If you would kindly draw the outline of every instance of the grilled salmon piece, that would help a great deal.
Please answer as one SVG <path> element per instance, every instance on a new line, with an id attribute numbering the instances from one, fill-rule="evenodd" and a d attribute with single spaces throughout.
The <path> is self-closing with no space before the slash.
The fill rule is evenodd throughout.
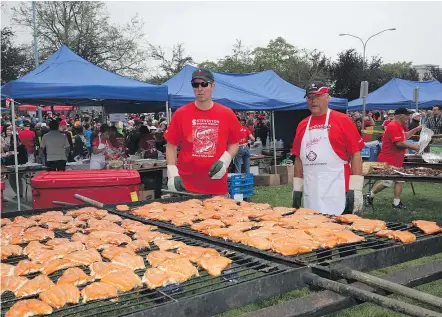
<path id="1" fill-rule="evenodd" d="M 394 239 L 397 240 L 401 241 L 403 243 L 410 243 L 416 241 L 416 236 L 412 233 L 408 231 L 394 231 L 393 236 L 394 234 Z"/>
<path id="2" fill-rule="evenodd" d="M 180 241 L 168 240 L 158 240 L 154 241 L 154 243 L 160 250 L 165 251 L 179 248 L 185 246 L 186 244 Z"/>
<path id="3" fill-rule="evenodd" d="M 412 222 L 414 226 L 418 227 L 421 230 L 426 234 L 432 234 L 437 233 L 442 231 L 442 227 L 438 226 L 436 222 L 427 221 L 421 220 L 417 220 Z"/>
<path id="4" fill-rule="evenodd" d="M 1 218 L 1 225 L 2 227 L 6 225 L 11 224 L 12 222 L 10 219 L 6 218 Z"/>
<path id="5" fill-rule="evenodd" d="M 124 212 L 128 212 L 130 210 L 129 206 L 125 205 L 117 205 L 116 208 L 117 211 Z"/>
<path id="6" fill-rule="evenodd" d="M 32 227 L 34 226 L 38 226 L 38 223 L 35 221 L 28 218 L 26 218 L 22 216 L 18 216 L 14 218 L 13 224 L 17 224 L 26 228 Z"/>
<path id="7" fill-rule="evenodd" d="M 204 269 L 213 277 L 220 276 L 222 271 L 230 264 L 232 263 L 232 260 L 226 257 L 222 256 L 208 256 L 210 257 L 205 257 L 201 258 L 198 262 L 198 265 Z"/>
<path id="8" fill-rule="evenodd" d="M 83 303 L 85 303 L 92 300 L 101 299 L 105 299 L 115 297 L 118 295 L 118 290 L 115 286 L 108 284 L 100 282 L 95 282 L 91 284 L 86 286 L 81 292 L 81 296 L 83 299 Z M 117 302 L 117 299 L 112 300 Z"/>
<path id="9" fill-rule="evenodd" d="M 108 248 L 104 249 L 101 253 L 104 258 L 111 260 L 117 256 L 123 253 L 127 253 L 132 255 L 136 255 L 136 253 L 132 250 L 128 248 L 124 247 L 111 246 Z"/>
<path id="10" fill-rule="evenodd" d="M 180 217 L 174 218 L 170 221 L 176 226 L 184 226 L 191 225 L 193 224 L 194 216 L 184 216 Z"/>
<path id="11" fill-rule="evenodd" d="M 39 300 L 35 299 L 29 299 L 25 300 L 22 300 L 15 303 L 8 311 L 5 315 L 5 317 L 24 317 L 38 315 L 47 315 L 53 312 L 52 307 L 47 304 Z"/>
<path id="12" fill-rule="evenodd" d="M 19 289 L 29 281 L 26 277 L 16 276 L 2 276 L 1 279 L 1 285 L 0 290 L 1 288 L 1 294 L 2 294 L 7 291 L 9 291 L 15 294 L 16 294 Z"/>
<path id="13" fill-rule="evenodd" d="M 117 272 L 110 273 L 104 276 L 101 280 L 101 282 L 115 286 L 119 291 L 124 292 L 130 291 L 135 288 L 142 286 L 142 281 L 139 276 L 132 271 L 123 273 Z"/>
<path id="14" fill-rule="evenodd" d="M 129 243 L 133 240 L 130 237 L 123 233 L 114 232 L 106 231 L 93 231 L 88 235 L 92 238 L 98 238 L 104 242 L 112 244 L 119 245 L 123 243 Z M 123 227 L 121 229 L 124 231 Z"/>
<path id="15" fill-rule="evenodd" d="M 70 216 L 77 217 L 82 214 L 89 213 L 93 213 L 98 209 L 94 207 L 85 207 L 81 208 L 67 211 L 66 214 L 66 215 Z"/>
<path id="16" fill-rule="evenodd" d="M 7 244 L 1 246 L 1 259 L 3 260 L 9 257 L 10 256 L 17 256 L 22 254 L 23 250 L 19 245 L 15 245 Z"/>
<path id="17" fill-rule="evenodd" d="M 42 264 L 40 270 L 43 274 L 48 275 L 59 270 L 68 268 L 78 266 L 78 263 L 72 262 L 71 260 L 65 259 L 56 259 Z"/>
<path id="18" fill-rule="evenodd" d="M 145 272 L 143 276 L 142 281 L 149 289 L 154 289 L 160 287 L 166 286 L 166 285 L 170 284 L 170 276 L 167 272 L 162 270 L 158 268 L 148 268 Z"/>
<path id="19" fill-rule="evenodd" d="M 246 234 L 251 237 L 255 237 L 270 238 L 272 234 L 278 233 L 278 228 L 272 227 L 268 228 L 261 228 L 253 230 L 247 231 Z"/>
<path id="20" fill-rule="evenodd" d="M 281 215 L 284 215 L 295 212 L 296 210 L 295 208 L 285 207 L 273 207 L 273 211 L 277 212 Z"/>
<path id="21" fill-rule="evenodd" d="M 54 284 L 48 277 L 47 275 L 39 275 L 37 276 L 31 280 L 29 280 L 15 293 L 16 297 L 21 297 L 28 296 L 40 293 L 41 292 L 50 289 Z"/>
<path id="22" fill-rule="evenodd" d="M 275 211 L 269 211 L 259 217 L 257 217 L 258 220 L 263 221 L 273 221 L 278 222 L 282 217 L 282 216 L 279 212 Z"/>
<path id="23" fill-rule="evenodd" d="M 371 233 L 387 229 L 387 227 L 384 221 L 378 220 L 365 219 L 361 219 L 359 220 L 355 220 L 351 226 L 350 229 L 358 231 L 362 231 L 366 233 Z"/>
<path id="24" fill-rule="evenodd" d="M 360 242 L 365 240 L 365 238 L 358 235 L 348 230 L 344 230 L 342 231 L 334 232 L 334 234 L 338 239 L 338 243 L 341 244 L 355 243 Z"/>
<path id="25" fill-rule="evenodd" d="M 53 247 L 65 244 L 70 242 L 70 240 L 66 238 L 55 238 L 53 239 L 48 241 L 44 244 L 47 246 Z"/>
<path id="26" fill-rule="evenodd" d="M 77 251 L 81 251 L 86 249 L 85 245 L 82 243 L 78 241 L 73 241 L 75 242 L 67 242 L 67 243 L 55 246 L 53 248 L 54 251 L 66 254 L 71 253 Z"/>
<path id="27" fill-rule="evenodd" d="M 87 275 L 84 271 L 79 268 L 75 267 L 71 268 L 69 268 L 65 271 L 63 273 L 59 278 L 57 282 L 57 285 L 67 284 L 71 284 L 77 286 L 83 285 L 89 282 L 94 280 L 93 278 Z M 104 263 L 102 262 L 96 262 L 91 265 L 91 266 L 97 263 Z"/>
<path id="28" fill-rule="evenodd" d="M 228 232 L 227 238 L 232 241 L 235 242 L 240 242 L 244 239 L 248 237 L 244 232 L 237 230 L 232 230 Z"/>
<path id="29" fill-rule="evenodd" d="M 246 231 L 254 227 L 258 227 L 259 226 L 257 222 L 243 221 L 245 222 L 239 222 L 229 226 L 230 231 L 233 230 Z"/>
<path id="30" fill-rule="evenodd" d="M 178 254 L 179 254 L 190 260 L 192 262 L 197 262 L 200 258 L 208 256 L 219 256 L 219 254 L 215 249 L 211 248 L 207 248 L 196 246 L 190 246 L 186 245 L 186 246 L 181 247 L 177 250 Z"/>
<path id="31" fill-rule="evenodd" d="M 272 250 L 285 256 L 294 255 L 300 253 L 310 252 L 318 248 L 318 243 L 309 239 L 302 239 L 286 238 L 284 239 L 277 239 L 273 241 L 271 246 Z"/>
<path id="32" fill-rule="evenodd" d="M 101 231 L 105 231 L 115 233 L 124 233 L 126 230 L 117 224 L 113 222 L 102 219 L 101 220 L 93 219 L 89 219 L 88 222 L 88 228 L 84 228 L 84 232 Z"/>
<path id="33" fill-rule="evenodd" d="M 337 221 L 347 223 L 353 223 L 354 221 L 364 219 L 356 215 L 352 214 L 343 214 L 345 215 L 340 215 L 335 218 Z"/>
<path id="34" fill-rule="evenodd" d="M 163 264 L 165 262 L 172 259 L 185 257 L 182 255 L 171 252 L 165 251 L 160 251 L 162 250 L 158 251 L 154 251 L 149 253 L 146 257 L 147 260 L 152 267 L 156 267 Z"/>
<path id="35" fill-rule="evenodd" d="M 93 263 L 89 266 L 91 274 L 91 278 L 94 279 L 100 279 L 107 275 L 111 273 L 118 272 L 121 274 L 128 272 L 132 272 L 132 270 L 125 266 L 109 262 L 97 262 Z"/>
<path id="36" fill-rule="evenodd" d="M 175 258 L 177 259 L 172 259 L 165 262 L 162 265 L 158 266 L 159 269 L 167 272 L 170 277 L 169 281 L 172 283 L 183 283 L 189 279 L 193 276 L 199 276 L 199 273 L 196 267 L 192 265 L 192 264 L 188 259 L 184 258 Z"/>
<path id="37" fill-rule="evenodd" d="M 298 208 L 300 209 L 296 209 L 295 214 L 300 215 L 310 215 L 319 214 L 319 212 L 315 210 L 308 208 Z"/>
<path id="38" fill-rule="evenodd" d="M 39 295 L 40 300 L 46 303 L 54 308 L 59 309 L 66 305 L 67 303 L 78 304 L 80 297 L 80 292 L 76 286 L 69 284 L 64 284 L 62 285 L 56 285 L 52 287 L 48 290 L 41 292 Z"/>
<path id="39" fill-rule="evenodd" d="M 194 223 L 191 227 L 191 229 L 198 231 L 215 228 L 219 228 L 227 226 L 220 220 L 214 219 L 208 219 L 198 223 Z"/>
<path id="40" fill-rule="evenodd" d="M 272 243 L 266 238 L 262 236 L 249 236 L 247 237 L 241 241 L 244 244 L 249 246 L 254 247 L 261 250 L 266 250 L 271 249 L 272 245 Z"/>
<path id="41" fill-rule="evenodd" d="M 93 249 L 87 249 L 89 250 L 80 251 L 76 251 L 65 256 L 64 259 L 68 260 L 78 265 L 89 265 L 95 262 L 101 262 L 102 260 L 100 253 L 97 250 Z"/>
<path id="42" fill-rule="evenodd" d="M 42 263 L 57 259 L 63 258 L 66 254 L 65 253 L 61 253 L 53 250 L 41 250 L 37 251 L 27 255 L 33 262 L 38 263 Z"/>
<path id="43" fill-rule="evenodd" d="M 220 219 L 224 224 L 229 226 L 238 223 L 245 222 L 249 222 L 249 218 L 247 216 L 243 215 L 232 215 L 234 216 L 224 217 Z"/>
<path id="44" fill-rule="evenodd" d="M 38 264 L 30 261 L 28 260 L 22 260 L 18 262 L 15 268 L 14 274 L 18 276 L 22 275 L 26 275 L 31 273 L 38 272 L 41 270 L 42 264 Z"/>
<path id="45" fill-rule="evenodd" d="M 210 236 L 218 237 L 222 238 L 226 238 L 228 235 L 228 233 L 233 229 L 227 228 L 213 228 L 211 229 L 207 229 L 207 234 Z"/>
<path id="46" fill-rule="evenodd" d="M 0 263 L 0 269 L 1 277 L 9 276 L 13 276 L 14 275 L 15 267 L 12 265 L 4 263 Z"/>
<path id="47" fill-rule="evenodd" d="M 121 222 L 122 220 L 123 219 L 119 216 L 114 214 L 107 214 L 102 220 L 113 222 L 113 223 L 117 222 Z"/>
<path id="48" fill-rule="evenodd" d="M 144 261 L 142 257 L 138 255 L 133 255 L 126 253 L 122 253 L 112 259 L 112 263 L 127 267 L 132 270 L 143 269 L 145 269 L 145 266 Z"/>
<path id="49" fill-rule="evenodd" d="M 22 236 L 27 227 L 20 225 L 18 225 L 13 223 L 2 227 L 1 234 L 2 240 L 4 239 L 10 241 L 12 237 Z"/>
<path id="50" fill-rule="evenodd" d="M 71 238 L 72 241 L 80 241 L 78 242 L 86 243 L 88 240 L 88 236 L 84 234 L 80 233 L 76 232 L 78 233 L 74 233 Z"/>
<path id="51" fill-rule="evenodd" d="M 172 235 L 166 234 L 156 231 L 141 231 L 136 233 L 135 232 L 134 237 L 135 239 L 142 240 L 150 242 L 157 240 L 166 239 L 171 239 L 172 237 Z"/>
<path id="52" fill-rule="evenodd" d="M 140 240 L 134 240 L 126 245 L 125 248 L 129 249 L 135 252 L 137 252 L 143 249 L 150 249 L 150 245 L 148 241 Z M 167 241 L 165 240 L 157 240 L 160 241 Z"/>
<path id="53" fill-rule="evenodd" d="M 69 222 L 73 220 L 73 218 L 72 216 L 68 216 L 61 214 L 45 214 L 40 218 L 39 223 L 43 225 L 49 222 L 58 223 L 65 223 Z"/>
<path id="54" fill-rule="evenodd" d="M 28 255 L 26 256 L 31 257 L 35 252 L 39 252 L 43 250 L 51 250 L 52 248 L 52 246 L 44 245 L 40 243 L 37 241 L 31 241 L 23 250 L 23 254 Z"/>

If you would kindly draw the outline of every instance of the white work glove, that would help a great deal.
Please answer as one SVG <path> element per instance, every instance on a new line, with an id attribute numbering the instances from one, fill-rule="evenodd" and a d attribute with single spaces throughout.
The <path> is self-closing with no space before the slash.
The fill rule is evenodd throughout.
<path id="1" fill-rule="evenodd" d="M 231 155 L 226 151 L 225 151 L 221 157 L 220 158 L 220 159 L 215 162 L 210 169 L 209 173 L 209 177 L 213 179 L 221 179 L 226 173 L 232 159 Z"/>
<path id="2" fill-rule="evenodd" d="M 351 175 L 350 177 L 349 186 L 349 190 L 347 194 L 348 203 L 349 205 L 348 206 L 349 210 L 353 212 L 353 213 L 361 211 L 363 207 L 363 196 L 362 192 L 364 184 L 364 176 L 360 175 Z"/>
<path id="3" fill-rule="evenodd" d="M 292 207 L 297 209 L 300 208 L 302 201 L 303 190 L 304 186 L 304 182 L 303 178 L 295 177 L 293 179 L 293 184 Z"/>
<path id="4" fill-rule="evenodd" d="M 185 189 L 184 184 L 178 172 L 177 166 L 175 165 L 167 165 L 168 186 L 168 189 L 172 191 L 180 191 L 178 192 L 185 191 Z"/>

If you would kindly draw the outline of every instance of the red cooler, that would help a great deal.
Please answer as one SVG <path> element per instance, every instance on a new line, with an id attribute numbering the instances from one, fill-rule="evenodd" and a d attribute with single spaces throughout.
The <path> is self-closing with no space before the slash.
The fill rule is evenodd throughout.
<path id="1" fill-rule="evenodd" d="M 32 178 L 31 182 L 34 208 L 47 208 L 57 206 L 52 203 L 53 200 L 79 204 L 82 204 L 82 202 L 74 198 L 74 194 L 79 194 L 104 203 L 112 203 L 132 201 L 131 193 L 136 192 L 139 197 L 140 174 L 135 170 L 73 170 L 62 172 L 42 172 Z"/>

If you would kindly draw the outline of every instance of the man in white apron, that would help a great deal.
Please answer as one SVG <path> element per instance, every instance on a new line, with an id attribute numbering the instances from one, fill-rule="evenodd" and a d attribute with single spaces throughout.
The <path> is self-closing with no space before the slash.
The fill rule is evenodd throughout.
<path id="1" fill-rule="evenodd" d="M 292 151 L 295 156 L 295 175 L 293 183 L 293 208 L 300 208 L 303 192 L 304 194 L 304 207 L 312 209 L 324 214 L 337 215 L 344 213 L 351 213 L 362 210 L 363 198 L 362 192 L 364 179 L 362 175 L 362 159 L 359 151 L 364 147 L 364 143 L 359 134 L 356 127 L 351 118 L 344 114 L 327 108 L 330 98 L 328 86 L 321 82 L 313 82 L 306 88 L 306 98 L 308 107 L 312 114 L 298 125 Z"/>

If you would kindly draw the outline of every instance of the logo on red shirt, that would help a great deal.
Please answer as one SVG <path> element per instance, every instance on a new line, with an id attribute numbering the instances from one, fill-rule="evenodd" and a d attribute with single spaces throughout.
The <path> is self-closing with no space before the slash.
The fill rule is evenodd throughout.
<path id="1" fill-rule="evenodd" d="M 214 157 L 216 153 L 216 149 L 218 141 L 219 127 L 219 120 L 194 119 L 192 122 L 192 127 L 193 145 L 192 156 L 197 157 Z"/>

